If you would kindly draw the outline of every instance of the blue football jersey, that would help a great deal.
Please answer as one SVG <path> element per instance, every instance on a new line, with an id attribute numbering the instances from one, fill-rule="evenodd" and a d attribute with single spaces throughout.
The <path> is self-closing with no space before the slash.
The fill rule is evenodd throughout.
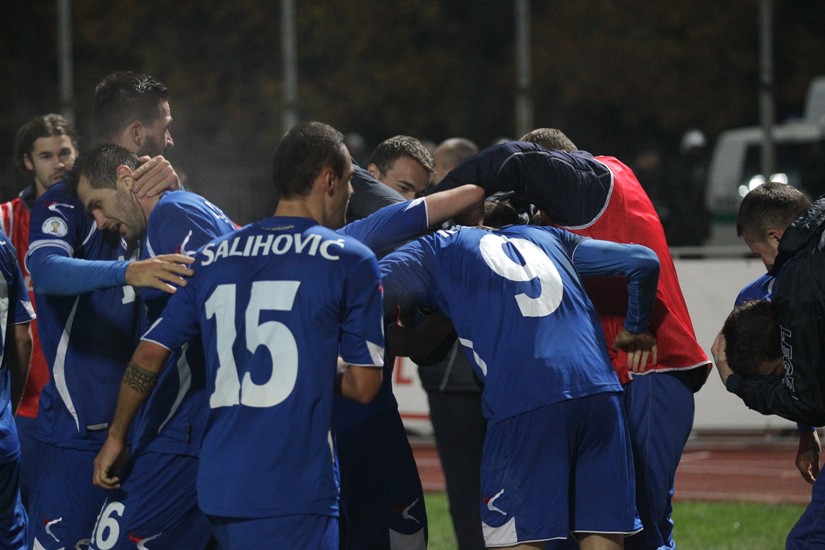
<path id="1" fill-rule="evenodd" d="M 735 306 L 738 306 L 747 301 L 765 299 L 770 301 L 776 277 L 768 273 L 765 273 L 741 289 L 735 301 Z"/>
<path id="2" fill-rule="evenodd" d="M 13 325 L 29 322 L 33 320 L 35 316 L 17 260 L 12 241 L 0 230 L 0 463 L 5 463 L 10 458 L 19 455 L 19 442 L 16 436 L 12 437 L 15 431 L 10 401 L 11 393 L 11 377 L 5 348 L 6 336 L 9 330 L 14 330 Z"/>
<path id="3" fill-rule="evenodd" d="M 486 382 L 482 399 L 485 416 L 493 422 L 555 402 L 605 392 L 622 391 L 619 381 L 610 363 L 596 313 L 582 286 L 577 267 L 583 266 L 588 274 L 598 274 L 598 265 L 608 257 L 614 262 L 604 274 L 620 271 L 631 247 L 586 239 L 561 230 L 528 226 L 512 226 L 496 231 L 465 227 L 435 233 L 411 242 L 383 259 L 381 265 L 386 292 L 385 304 L 389 309 L 398 304 L 405 308 L 420 304 L 435 307 L 452 319 L 461 343 L 480 378 Z M 657 268 L 653 277 L 644 279 L 644 306 L 628 328 L 635 332 L 646 329 L 658 274 Z M 600 254 L 586 254 L 589 243 L 598 243 Z M 658 268 L 654 253 L 639 246 L 653 264 Z M 581 266 L 574 264 L 573 255 L 582 255 Z"/>
<path id="4" fill-rule="evenodd" d="M 371 249 L 379 259 L 399 245 L 426 232 L 429 226 L 428 214 L 424 198 L 416 199 L 383 207 L 366 217 L 349 223 L 338 230 L 338 232 L 355 238 Z"/>
<path id="5" fill-rule="evenodd" d="M 37 438 L 59 446 L 83 449 L 97 449 L 101 446 L 114 413 L 122 376 L 145 321 L 139 299 L 130 285 L 88 292 L 75 296 L 45 295 L 37 291 L 36 276 L 33 272 L 41 345 L 49 367 L 50 379 L 42 391 L 37 421 Z M 78 199 L 68 195 L 62 183 L 55 185 L 38 199 L 31 213 L 29 249 L 27 257 L 44 251 L 62 256 L 88 260 L 128 260 L 137 258 L 137 249 L 131 250 L 120 236 L 99 230 Z"/>
<path id="6" fill-rule="evenodd" d="M 358 241 L 321 227 L 308 218 L 272 217 L 244 227 L 201 248 L 196 257 L 194 278 L 171 298 L 162 316 L 142 338 L 174 350 L 200 333 L 204 344 L 209 417 L 202 444 L 198 477 L 199 506 L 207 514 L 234 517 L 261 517 L 303 513 L 337 515 L 337 484 L 334 476 L 331 425 L 333 389 L 338 355 L 351 365 L 382 366 L 383 342 L 381 283 L 375 256 Z"/>
<path id="7" fill-rule="evenodd" d="M 208 410 L 206 402 L 203 352 L 200 338 L 196 337 L 170 356 L 168 368 L 164 370 L 153 393 L 134 422 L 135 449 L 178 454 L 198 455 Z M 147 230 L 141 253 L 141 259 L 172 253 L 194 255 L 197 249 L 218 237 L 234 231 L 237 227 L 218 207 L 199 195 L 183 191 L 165 193 L 152 210 L 147 221 Z M 150 324 L 159 317 L 171 294 L 152 288 L 141 288 L 140 293 L 146 306 Z"/>
<path id="8" fill-rule="evenodd" d="M 424 198 L 420 198 L 384 207 L 368 216 L 345 225 L 338 232 L 356 238 L 372 250 L 379 258 L 390 251 L 396 246 L 412 238 L 419 236 L 428 230 L 428 215 Z M 382 384 L 375 398 L 368 404 L 364 405 L 338 395 L 335 396 L 333 412 L 333 428 L 336 433 L 352 428 L 384 410 L 397 408 L 397 401 L 392 390 L 392 381 L 393 363 L 385 361 Z"/>

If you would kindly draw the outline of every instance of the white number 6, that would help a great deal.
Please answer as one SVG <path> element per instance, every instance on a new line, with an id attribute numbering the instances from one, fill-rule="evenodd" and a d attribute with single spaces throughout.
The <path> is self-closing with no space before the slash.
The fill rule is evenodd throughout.
<path id="1" fill-rule="evenodd" d="M 118 518 L 122 516 L 126 506 L 123 503 L 115 501 L 107 504 L 98 518 L 95 528 L 95 546 L 100 550 L 109 550 L 115 546 L 120 536 L 120 530 Z"/>

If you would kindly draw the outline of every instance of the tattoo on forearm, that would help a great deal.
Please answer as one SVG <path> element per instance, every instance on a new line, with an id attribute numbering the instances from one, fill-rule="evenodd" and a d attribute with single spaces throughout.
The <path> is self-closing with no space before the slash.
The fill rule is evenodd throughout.
<path id="1" fill-rule="evenodd" d="M 130 362 L 125 371 L 122 383 L 128 386 L 133 390 L 139 393 L 147 393 L 152 390 L 158 378 L 159 374 L 144 369 L 134 362 Z"/>

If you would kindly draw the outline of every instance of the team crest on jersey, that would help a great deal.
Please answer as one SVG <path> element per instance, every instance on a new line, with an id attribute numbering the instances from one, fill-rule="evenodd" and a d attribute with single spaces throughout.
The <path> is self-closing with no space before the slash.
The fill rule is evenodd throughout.
<path id="1" fill-rule="evenodd" d="M 61 217 L 50 217 L 44 221 L 41 230 L 44 233 L 60 237 L 65 236 L 68 232 L 68 228 L 66 223 Z"/>

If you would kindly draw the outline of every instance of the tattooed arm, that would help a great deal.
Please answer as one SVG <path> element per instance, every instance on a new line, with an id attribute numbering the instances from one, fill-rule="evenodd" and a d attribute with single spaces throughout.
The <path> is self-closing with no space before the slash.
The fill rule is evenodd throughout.
<path id="1" fill-rule="evenodd" d="M 124 464 L 128 454 L 126 439 L 131 424 L 139 409 L 148 398 L 170 353 L 168 349 L 149 341 L 141 341 L 124 373 L 114 418 L 105 443 L 94 462 L 94 484 L 105 489 L 120 488 L 120 480 L 116 475 Z"/>

